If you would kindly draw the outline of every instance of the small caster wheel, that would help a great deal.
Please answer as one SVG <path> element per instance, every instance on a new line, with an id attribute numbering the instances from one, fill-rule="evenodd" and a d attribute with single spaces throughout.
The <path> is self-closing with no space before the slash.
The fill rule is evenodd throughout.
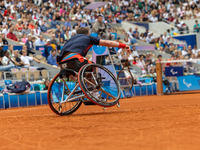
<path id="1" fill-rule="evenodd" d="M 120 107 L 120 103 L 118 101 L 117 106 L 119 109 Z"/>
<path id="2" fill-rule="evenodd" d="M 106 110 L 106 107 L 103 107 L 103 110 Z"/>
<path id="3" fill-rule="evenodd" d="M 61 113 L 62 113 L 62 106 L 59 106 L 58 108 L 58 112 Z"/>

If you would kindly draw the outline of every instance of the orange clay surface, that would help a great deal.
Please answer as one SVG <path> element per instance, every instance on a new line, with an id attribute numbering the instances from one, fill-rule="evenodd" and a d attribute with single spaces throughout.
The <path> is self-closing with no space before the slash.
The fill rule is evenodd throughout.
<path id="1" fill-rule="evenodd" d="M 121 108 L 113 107 L 105 110 L 98 106 L 86 106 L 82 105 L 79 110 L 72 115 L 61 117 L 54 114 L 48 106 L 42 106 L 26 108 L 0 110 L 0 150 L 135 150 L 139 149 L 144 150 L 195 150 L 200 149 L 200 94 L 194 94 L 173 95 L 159 96 L 150 96 L 136 97 L 129 99 L 121 99 Z"/>

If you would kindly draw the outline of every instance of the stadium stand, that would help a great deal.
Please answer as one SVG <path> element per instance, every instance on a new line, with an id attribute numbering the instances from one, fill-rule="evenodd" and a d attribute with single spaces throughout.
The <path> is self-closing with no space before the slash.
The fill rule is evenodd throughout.
<path id="1" fill-rule="evenodd" d="M 70 0 L 48 1 L 40 1 L 39 5 L 35 5 L 33 1 L 22 1 L 24 2 L 14 1 L 2 1 L 0 6 L 1 10 L 0 18 L 3 20 L 0 24 L 1 28 L 0 31 L 6 28 L 6 24 L 10 30 L 12 28 L 17 40 L 6 38 L 9 45 L 13 45 L 13 51 L 18 50 L 20 58 L 22 48 L 30 33 L 33 44 L 31 57 L 33 57 L 40 61 L 40 64 L 33 60 L 31 63 L 32 68 L 13 67 L 9 70 L 1 71 L 0 75 L 2 79 L 11 79 L 14 81 L 22 79 L 33 82 L 40 82 L 46 79 L 51 79 L 56 75 L 60 68 L 58 67 L 47 64 L 47 58 L 51 53 L 51 49 L 56 49 L 58 54 L 67 40 L 76 33 L 76 29 L 83 26 L 89 28 L 92 33 L 91 35 L 100 36 L 98 33 L 93 32 L 93 24 L 98 21 L 98 16 L 102 15 L 106 33 L 111 37 L 110 39 L 125 43 L 131 46 L 136 46 L 137 56 L 133 51 L 130 63 L 132 70 L 139 78 L 142 76 L 150 76 L 155 73 L 155 65 L 158 60 L 158 56 L 162 56 L 162 60 L 169 60 L 173 55 L 177 60 L 182 59 L 191 59 L 200 58 L 199 50 L 200 46 L 198 43 L 194 44 L 188 43 L 187 39 L 181 38 L 193 33 L 197 41 L 199 29 L 194 28 L 196 20 L 200 23 L 200 17 L 199 13 L 200 5 L 198 1 L 190 1 L 175 0 L 171 1 L 155 0 L 123 1 L 104 1 L 108 3 L 101 7 L 88 10 L 84 8 L 87 5 L 92 3 L 88 1 L 86 2 L 80 0 L 74 1 Z M 117 54 L 118 54 L 118 49 L 109 50 L 109 59 L 113 59 L 116 61 L 109 60 L 113 66 L 114 65 L 122 62 L 121 61 Z M 36 46 L 34 41 L 42 34 L 45 44 L 44 46 Z M 138 58 L 140 55 L 144 55 L 144 68 L 138 65 Z M 16 18 L 7 12 L 10 10 L 8 6 L 11 6 L 12 10 L 16 12 Z M 0 41 L 0 45 L 4 46 L 3 51 L 8 50 L 8 45 Z M 200 62 L 192 63 L 197 70 L 199 69 Z M 89 51 L 87 58 L 92 59 L 92 51 Z M 51 43 L 53 34 L 56 36 L 55 41 Z M 142 73 L 142 69 L 146 69 L 146 73 Z M 182 49 L 186 49 L 184 56 Z M 186 68 L 187 72 L 191 72 L 192 71 Z M 25 26 L 31 28 L 26 30 Z M 182 37 L 176 38 L 181 35 Z M 56 19 L 52 21 L 54 17 Z M 0 32 L 0 38 L 2 35 Z M 195 44 L 197 48 L 195 50 Z M 21 19 L 21 24 L 19 23 Z"/>

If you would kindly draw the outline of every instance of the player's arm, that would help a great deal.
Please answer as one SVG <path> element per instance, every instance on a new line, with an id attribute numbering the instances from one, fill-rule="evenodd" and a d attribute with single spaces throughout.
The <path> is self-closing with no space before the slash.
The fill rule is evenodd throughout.
<path id="1" fill-rule="evenodd" d="M 122 43 L 114 42 L 116 41 L 104 40 L 100 39 L 99 45 L 102 46 L 112 47 L 116 47 L 124 49 L 124 48 L 128 50 L 130 50 L 130 47 L 127 45 Z"/>

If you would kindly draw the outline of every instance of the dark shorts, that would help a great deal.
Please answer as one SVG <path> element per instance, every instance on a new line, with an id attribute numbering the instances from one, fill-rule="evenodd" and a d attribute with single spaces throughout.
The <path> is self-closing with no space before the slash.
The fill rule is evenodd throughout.
<path id="1" fill-rule="evenodd" d="M 75 70 L 77 73 L 80 69 L 80 68 L 86 64 L 91 64 L 92 62 L 88 60 L 88 59 L 84 57 L 79 54 L 72 54 L 68 55 L 69 56 L 63 58 L 59 64 L 60 64 L 61 69 L 63 69 L 67 68 Z"/>

